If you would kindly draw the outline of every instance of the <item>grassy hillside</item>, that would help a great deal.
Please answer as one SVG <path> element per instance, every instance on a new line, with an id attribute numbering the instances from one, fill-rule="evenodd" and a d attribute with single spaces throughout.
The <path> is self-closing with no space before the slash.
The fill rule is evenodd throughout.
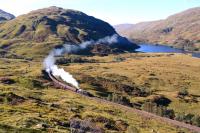
<path id="1" fill-rule="evenodd" d="M 180 113 L 185 113 L 200 114 L 199 105 L 199 97 L 200 77 L 198 72 L 200 64 L 198 58 L 193 58 L 188 55 L 176 54 L 123 54 L 118 56 L 98 57 L 90 57 L 89 59 L 97 60 L 96 63 L 70 64 L 72 65 L 65 67 L 66 69 L 75 74 L 82 84 L 81 83 L 82 88 L 92 90 L 95 94 L 100 96 L 105 96 L 109 92 L 116 92 L 130 98 L 131 101 L 139 103 L 143 103 L 145 100 L 153 98 L 155 96 L 162 95 L 168 98 L 172 101 L 169 105 L 169 107 Z M 128 91 L 129 86 L 130 91 L 134 91 L 137 88 L 143 89 L 143 93 L 147 91 L 148 95 L 138 96 Z M 186 89 L 188 91 L 189 95 L 183 98 L 184 99 L 178 97 L 178 92 L 182 90 L 182 89 Z M 95 84 L 95 80 L 97 80 L 98 85 Z M 105 85 L 102 89 L 100 85 Z M 109 86 L 105 86 L 106 82 Z M 106 94 L 104 95 L 102 92 L 106 92 Z M 115 85 L 112 86 L 113 81 Z M 196 98 L 197 102 L 194 100 Z M 132 86 L 133 90 L 131 90 Z M 88 79 L 85 78 L 88 77 Z M 119 86 L 116 85 L 119 84 Z"/>
<path id="2" fill-rule="evenodd" d="M 134 24 L 118 24 L 120 25 L 115 25 L 114 28 L 118 31 L 116 32 L 123 33 L 124 36 L 127 32 L 128 32 L 130 31 L 128 30 L 134 26 Z"/>
<path id="3" fill-rule="evenodd" d="M 85 41 L 95 40 L 116 34 L 117 34 L 113 27 L 108 24 L 108 23 L 93 17 L 87 15 L 82 12 L 68 9 L 68 10 L 62 8 L 56 7 L 47 8 L 36 10 L 24 15 L 19 16 L 13 20 L 0 24 L 0 48 L 4 49 L 4 50 L 13 52 L 16 54 L 28 56 L 30 57 L 34 55 L 36 56 L 43 55 L 47 55 L 50 49 L 58 45 L 66 43 L 79 44 Z M 129 46 L 131 50 L 136 48 L 136 44 L 132 44 L 125 38 L 123 38 L 125 47 Z"/>
<path id="4" fill-rule="evenodd" d="M 41 72 L 41 60 L 35 61 L 20 59 L 1 58 L 0 63 L 2 64 L 0 67 L 0 83 L 0 132 L 12 132 L 16 131 L 21 132 L 70 132 L 71 129 L 76 129 L 79 122 L 81 125 L 81 129 L 96 132 L 113 132 L 144 133 L 155 132 L 166 133 L 189 132 L 189 131 L 175 127 L 157 120 L 147 119 L 132 112 L 127 112 L 122 108 L 115 106 L 97 102 L 81 96 L 79 96 L 69 91 L 59 90 L 52 86 L 51 82 L 43 78 Z M 168 106 L 178 112 L 182 111 L 199 114 L 199 103 L 187 103 L 176 98 L 177 91 L 182 87 L 181 85 L 187 86 L 187 88 L 190 94 L 194 94 L 198 97 L 200 93 L 197 88 L 199 87 L 199 74 L 197 70 L 200 65 L 195 63 L 199 59 L 194 59 L 188 56 L 179 55 L 157 54 L 121 54 L 123 55 L 102 57 L 97 56 L 93 57 L 81 56 L 64 57 L 76 59 L 80 58 L 85 61 L 82 64 L 78 63 L 72 63 L 67 65 L 62 65 L 65 69 L 69 71 L 78 79 L 81 84 L 81 88 L 89 91 L 98 96 L 105 97 L 105 91 L 114 92 L 128 97 L 133 102 L 143 101 L 150 98 L 154 95 L 158 95 L 162 94 L 174 101 Z M 147 97 L 134 96 L 126 93 L 123 90 L 123 85 L 135 86 L 149 88 L 147 82 L 151 86 L 150 89 L 155 90 Z M 91 83 L 97 83 L 92 79 L 96 79 L 100 84 L 114 81 L 119 84 L 122 88 L 116 88 L 109 86 L 102 88 L 99 86 Z M 176 71 L 179 67 L 184 68 L 182 73 Z M 170 61 L 170 66 L 174 69 L 170 69 L 165 64 Z M 156 82 L 160 82 L 160 87 L 156 87 Z M 191 86 L 188 86 L 187 82 L 191 82 Z M 177 66 L 180 62 L 182 66 Z M 175 105 L 179 105 L 178 109 Z"/>
<path id="5" fill-rule="evenodd" d="M 75 46 L 84 41 L 92 39 L 96 40 L 103 37 L 112 35 L 116 33 L 114 29 L 107 23 L 78 11 L 64 9 L 56 7 L 51 7 L 30 12 L 4 23 L 0 23 L 0 108 L 0 132 L 79 132 L 85 131 L 98 133 L 103 132 L 108 132 L 147 133 L 151 132 L 170 133 L 176 133 L 189 132 L 188 130 L 179 128 L 168 124 L 158 120 L 148 119 L 133 112 L 130 112 L 119 106 L 114 105 L 92 100 L 69 91 L 66 91 L 56 88 L 50 80 L 45 78 L 42 72 L 43 57 L 47 55 L 51 49 L 64 43 L 73 43 Z M 68 71 L 77 79 L 80 84 L 81 89 L 86 90 L 96 96 L 114 102 L 154 113 L 161 116 L 171 118 L 198 126 L 200 126 L 200 93 L 199 89 L 200 85 L 200 64 L 198 58 L 193 58 L 189 55 L 177 54 L 156 54 L 134 53 L 127 53 L 119 54 L 115 53 L 107 56 L 66 55 L 57 57 L 56 64 Z M 133 49 L 138 46 L 131 43 Z M 101 45 L 95 49 L 105 48 Z"/>
<path id="6" fill-rule="evenodd" d="M 132 26 L 133 27 L 128 29 L 130 30 L 122 30 L 123 28 L 116 27 L 116 30 L 122 35 L 134 40 L 135 39 L 136 41 L 152 43 L 157 43 L 161 44 L 168 45 L 188 50 L 200 51 L 200 34 L 198 29 L 200 28 L 200 9 L 198 6 L 197 8 L 193 8 L 177 14 L 171 16 L 164 20 L 163 20 L 148 22 L 139 23 Z"/>

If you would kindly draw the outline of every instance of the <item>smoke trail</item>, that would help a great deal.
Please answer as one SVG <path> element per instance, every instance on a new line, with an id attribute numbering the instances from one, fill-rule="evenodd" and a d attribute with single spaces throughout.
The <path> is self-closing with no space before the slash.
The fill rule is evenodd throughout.
<path id="1" fill-rule="evenodd" d="M 63 71 L 65 70 L 61 68 L 60 70 L 55 64 L 51 69 L 52 70 L 52 74 L 55 76 L 60 76 L 61 79 L 66 82 L 73 85 L 77 88 L 79 88 L 79 84 L 78 83 L 73 77 L 71 74 L 65 71 Z"/>
<path id="2" fill-rule="evenodd" d="M 119 41 L 120 36 L 116 34 L 112 35 L 114 36 L 108 36 L 104 38 L 100 39 L 96 41 L 92 41 L 94 40 L 84 42 L 78 45 L 66 44 L 64 44 L 62 48 L 54 48 L 44 60 L 43 65 L 46 71 L 46 72 L 50 73 L 51 72 L 54 76 L 58 76 L 59 77 L 64 81 L 70 84 L 71 84 L 77 88 L 79 88 L 79 85 L 77 81 L 75 80 L 71 74 L 65 71 L 61 68 L 60 70 L 56 64 L 55 66 L 56 59 L 55 61 L 55 56 L 60 56 L 58 55 L 73 53 L 86 48 L 91 45 L 95 45 L 103 43 L 104 44 L 108 44 L 108 45 L 116 43 Z"/>

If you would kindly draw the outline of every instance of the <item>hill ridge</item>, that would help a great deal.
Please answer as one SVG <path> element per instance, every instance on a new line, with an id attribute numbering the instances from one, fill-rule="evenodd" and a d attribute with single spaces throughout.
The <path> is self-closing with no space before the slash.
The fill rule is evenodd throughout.
<path id="1" fill-rule="evenodd" d="M 2 22 L 13 19 L 16 17 L 14 15 L 4 11 L 0 9 L 0 22 Z"/>
<path id="2" fill-rule="evenodd" d="M 199 29 L 200 25 L 200 7 L 195 7 L 176 14 L 170 16 L 165 19 L 161 20 L 145 22 L 137 23 L 139 24 L 134 24 L 130 29 L 125 31 L 115 26 L 116 31 L 121 35 L 129 38 L 137 40 L 141 42 L 153 43 L 157 43 L 167 45 L 191 51 L 200 51 L 200 33 L 198 29 Z"/>
<path id="3" fill-rule="evenodd" d="M 74 44 L 78 45 L 83 42 L 92 40 L 96 41 L 96 40 L 117 34 L 114 28 L 108 23 L 104 21 L 88 15 L 80 11 L 69 9 L 65 9 L 58 7 L 51 7 L 45 8 L 32 11 L 26 14 L 21 15 L 10 21 L 4 23 L 0 25 L 0 48 L 11 50 L 20 54 L 21 55 L 26 55 L 28 50 L 33 49 L 36 50 L 32 50 L 33 54 L 41 55 L 47 54 L 46 50 L 47 51 L 58 45 L 61 45 L 67 43 Z M 124 38 L 119 35 L 119 40 L 124 40 L 119 44 L 124 44 L 116 51 L 123 51 L 123 46 L 127 51 L 127 45 L 131 49 L 137 48 L 137 45 L 130 42 L 125 38 Z M 107 53 L 112 53 L 112 49 L 117 49 L 115 48 L 107 47 L 107 45 L 96 48 L 96 50 L 100 50 L 99 52 L 103 51 Z M 21 46 L 21 49 L 17 48 Z"/>

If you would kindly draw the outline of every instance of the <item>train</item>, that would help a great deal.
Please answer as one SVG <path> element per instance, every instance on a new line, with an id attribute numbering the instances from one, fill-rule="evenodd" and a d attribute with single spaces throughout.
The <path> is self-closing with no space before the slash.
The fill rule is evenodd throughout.
<path id="1" fill-rule="evenodd" d="M 60 81 L 54 76 L 53 75 L 51 71 L 46 72 L 48 71 L 42 71 L 43 74 L 46 79 L 51 79 L 54 83 L 54 85 L 65 90 L 69 90 L 75 92 L 76 93 L 80 93 L 78 94 L 84 95 L 90 97 L 94 97 L 92 94 L 87 91 L 83 90 L 79 88 L 74 87 L 67 85 L 67 84 Z"/>

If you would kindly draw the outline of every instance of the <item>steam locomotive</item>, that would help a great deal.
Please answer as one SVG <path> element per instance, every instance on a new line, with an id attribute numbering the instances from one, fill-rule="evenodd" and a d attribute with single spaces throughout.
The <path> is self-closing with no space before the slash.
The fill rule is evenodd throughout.
<path id="1" fill-rule="evenodd" d="M 54 82 L 55 86 L 56 86 L 63 89 L 67 90 L 71 90 L 72 91 L 80 94 L 83 95 L 91 97 L 94 97 L 92 94 L 84 90 L 78 88 L 72 87 L 58 80 L 57 79 L 57 78 L 53 76 L 52 72 L 50 71 L 47 72 L 46 70 L 42 70 L 43 76 L 44 78 L 48 80 L 52 80 Z"/>

